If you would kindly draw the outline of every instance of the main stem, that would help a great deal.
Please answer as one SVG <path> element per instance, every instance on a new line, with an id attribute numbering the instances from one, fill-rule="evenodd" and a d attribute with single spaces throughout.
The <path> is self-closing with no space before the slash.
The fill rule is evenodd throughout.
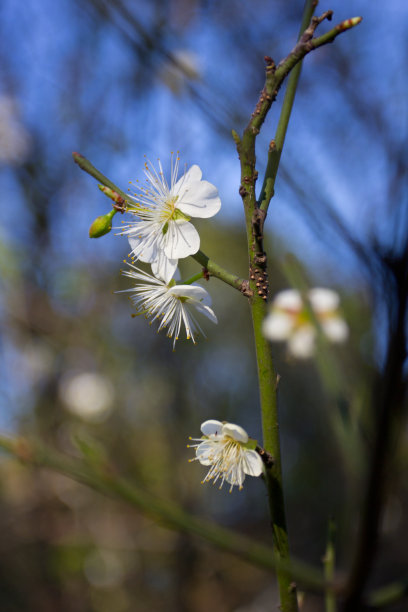
<path id="1" fill-rule="evenodd" d="M 262 323 L 266 314 L 266 302 L 256 292 L 250 303 L 253 324 L 259 385 L 264 449 L 273 456 L 273 465 L 266 469 L 265 479 L 267 488 L 275 554 L 279 560 L 289 560 L 289 545 L 285 514 L 282 478 L 279 427 L 277 399 L 277 386 L 278 380 L 273 364 L 270 346 L 262 334 Z M 298 612 L 297 600 L 296 588 L 289 574 L 276 571 L 280 596 L 281 611 L 286 612 Z"/>

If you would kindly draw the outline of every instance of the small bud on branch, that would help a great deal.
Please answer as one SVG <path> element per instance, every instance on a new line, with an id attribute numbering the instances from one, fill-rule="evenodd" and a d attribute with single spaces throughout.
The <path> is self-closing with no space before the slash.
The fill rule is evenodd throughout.
<path id="1" fill-rule="evenodd" d="M 121 195 L 111 188 L 104 185 L 99 184 L 98 186 L 101 191 L 108 197 L 115 202 L 116 206 L 114 206 L 115 209 L 123 213 L 126 209 L 126 204 L 124 199 Z"/>
<path id="2" fill-rule="evenodd" d="M 117 210 L 111 210 L 110 212 L 104 215 L 98 217 L 94 220 L 89 229 L 89 238 L 98 238 L 110 232 L 112 228 L 112 217 L 116 214 Z"/>

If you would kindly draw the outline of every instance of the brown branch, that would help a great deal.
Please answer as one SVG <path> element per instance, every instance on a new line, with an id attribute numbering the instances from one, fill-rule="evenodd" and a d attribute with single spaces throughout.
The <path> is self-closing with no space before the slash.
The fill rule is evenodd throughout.
<path id="1" fill-rule="evenodd" d="M 357 17 L 346 20 L 337 25 L 324 35 L 314 38 L 314 34 L 316 29 L 322 21 L 331 19 L 333 11 L 327 11 L 319 17 L 313 17 L 310 23 L 291 52 L 276 67 L 273 60 L 269 56 L 265 56 L 266 68 L 266 74 L 265 83 L 250 120 L 241 139 L 234 137 L 241 163 L 241 179 L 240 194 L 243 200 L 245 208 L 252 211 L 256 208 L 255 189 L 257 174 L 255 167 L 256 160 L 255 151 L 255 141 L 270 108 L 284 80 L 295 65 L 299 62 L 311 51 L 323 45 L 334 41 L 338 35 L 360 23 L 363 18 Z"/>

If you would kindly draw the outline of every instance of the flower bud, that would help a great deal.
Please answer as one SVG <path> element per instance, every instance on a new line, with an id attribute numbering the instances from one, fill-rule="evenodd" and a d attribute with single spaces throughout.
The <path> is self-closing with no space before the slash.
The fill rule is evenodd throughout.
<path id="1" fill-rule="evenodd" d="M 112 217 L 116 214 L 117 210 L 111 210 L 110 212 L 104 215 L 98 217 L 94 220 L 89 229 L 89 238 L 98 238 L 110 232 L 112 228 Z"/>
<path id="2" fill-rule="evenodd" d="M 123 197 L 115 191 L 112 189 L 106 186 L 99 184 L 98 185 L 99 189 L 108 197 L 121 207 L 123 207 L 125 203 L 125 201 Z"/>

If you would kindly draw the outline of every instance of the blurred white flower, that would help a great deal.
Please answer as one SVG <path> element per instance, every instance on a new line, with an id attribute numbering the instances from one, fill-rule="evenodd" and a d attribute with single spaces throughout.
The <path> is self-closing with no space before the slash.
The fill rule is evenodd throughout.
<path id="1" fill-rule="evenodd" d="M 114 395 L 113 387 L 109 380 L 100 374 L 93 372 L 84 372 L 77 374 L 72 374 L 68 373 L 61 381 L 59 391 L 60 396 L 69 411 L 86 420 L 94 422 L 101 422 L 107 417 L 113 407 Z"/>
<path id="2" fill-rule="evenodd" d="M 28 154 L 30 146 L 30 138 L 27 131 L 19 119 L 17 106 L 15 101 L 11 96 L 2 95 L 0 98 L 0 163 L 17 164 L 22 163 Z"/>
<path id="3" fill-rule="evenodd" d="M 195 164 L 178 179 L 179 165 L 179 156 L 173 163 L 173 153 L 171 159 L 171 179 L 169 185 L 164 175 L 160 159 L 158 163 L 159 171 L 145 163 L 145 174 L 147 178 L 147 186 L 140 188 L 142 193 L 132 196 L 136 203 L 128 211 L 139 220 L 129 222 L 122 229 L 121 234 L 128 235 L 132 257 L 151 264 L 153 273 L 169 283 L 176 269 L 179 260 L 197 252 L 200 246 L 200 237 L 194 226 L 189 222 L 191 217 L 206 218 L 212 217 L 219 211 L 221 204 L 216 187 L 207 181 L 201 180 L 202 174 L 200 167 Z"/>
<path id="4" fill-rule="evenodd" d="M 176 285 L 174 279 L 167 283 L 159 278 L 155 277 L 128 263 L 131 269 L 121 272 L 139 283 L 133 287 L 119 292 L 131 292 L 130 298 L 140 314 L 144 314 L 152 322 L 157 319 L 161 319 L 158 331 L 166 327 L 168 337 L 173 338 L 173 350 L 183 325 L 185 327 L 187 339 L 191 339 L 195 344 L 197 332 L 205 335 L 191 311 L 191 306 L 210 319 L 213 323 L 217 323 L 217 318 L 210 306 L 211 302 L 211 297 L 205 289 L 195 284 L 187 285 Z"/>
<path id="5" fill-rule="evenodd" d="M 185 49 L 181 49 L 173 52 L 171 57 L 164 64 L 160 73 L 160 78 L 174 94 L 179 95 L 183 90 L 189 81 L 195 81 L 200 79 L 200 73 L 198 59 L 195 53 Z"/>
<path id="6" fill-rule="evenodd" d="M 271 305 L 270 311 L 263 323 L 263 332 L 266 338 L 273 341 L 287 341 L 289 351 L 294 357 L 307 358 L 314 354 L 317 331 L 299 292 L 293 289 L 288 289 L 277 294 Z M 323 288 L 313 288 L 308 293 L 308 300 L 325 336 L 332 342 L 344 342 L 348 336 L 348 326 L 338 313 L 339 297 L 337 293 L 331 290 Z"/>
<path id="7" fill-rule="evenodd" d="M 231 485 L 230 493 L 235 485 L 242 489 L 246 474 L 254 477 L 260 476 L 263 471 L 263 463 L 259 454 L 252 448 L 246 448 L 249 438 L 247 432 L 239 425 L 213 420 L 208 420 L 201 424 L 201 430 L 204 435 L 201 439 L 189 438 L 197 443 L 188 446 L 196 449 L 196 457 L 190 461 L 198 460 L 202 465 L 211 466 L 202 483 L 212 480 L 214 483 L 221 479 L 220 489 L 225 481 Z"/>

